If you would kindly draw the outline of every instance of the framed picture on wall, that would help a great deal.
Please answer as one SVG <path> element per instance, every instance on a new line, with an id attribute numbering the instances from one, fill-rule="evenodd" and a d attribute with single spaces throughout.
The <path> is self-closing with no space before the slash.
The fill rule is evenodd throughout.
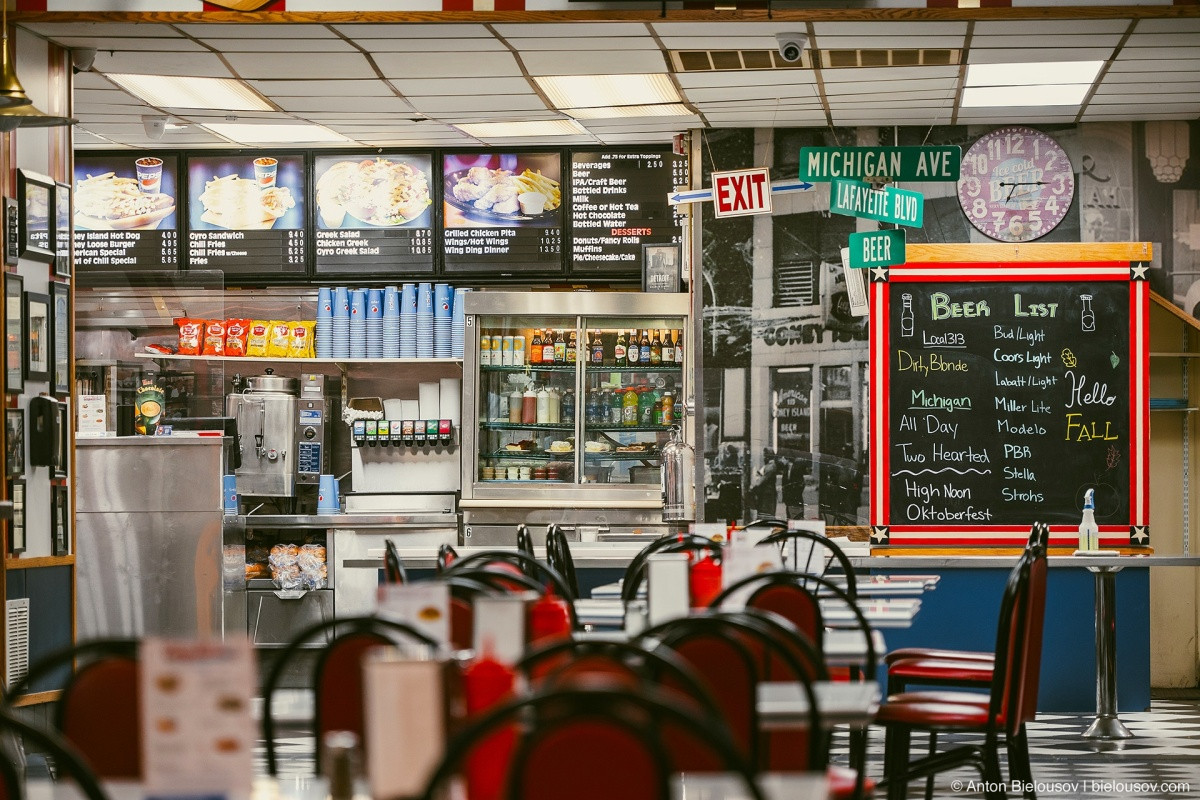
<path id="1" fill-rule="evenodd" d="M 72 273 L 72 265 L 71 261 L 72 247 L 71 188 L 69 184 L 56 183 L 54 195 L 55 206 L 54 245 L 55 254 L 54 259 L 54 274 L 63 277 L 70 277 Z"/>
<path id="2" fill-rule="evenodd" d="M 51 339 L 51 301 L 49 295 L 32 292 L 25 292 L 25 359 L 25 378 L 29 381 L 48 381 L 50 377 Z"/>
<path id="3" fill-rule="evenodd" d="M 10 394 L 20 394 L 24 389 L 24 341 L 25 333 L 24 312 L 23 279 L 16 274 L 5 273 L 3 277 L 5 282 L 5 341 L 6 363 L 6 392 Z"/>
<path id="4" fill-rule="evenodd" d="M 5 434 L 6 456 L 6 476 L 11 477 L 22 477 L 25 472 L 25 409 L 16 409 L 6 409 L 6 430 Z"/>
<path id="5" fill-rule="evenodd" d="M 54 431 L 54 454 L 51 466 L 51 475 L 55 478 L 67 478 L 70 461 L 69 445 L 70 441 L 70 415 L 68 403 L 65 399 L 55 404 L 58 418 Z"/>
<path id="6" fill-rule="evenodd" d="M 8 481 L 8 495 L 13 504 L 12 517 L 8 527 L 8 552 L 13 555 L 23 552 L 26 548 L 25 505 L 25 490 L 26 486 L 24 478 L 13 478 Z"/>
<path id="7" fill-rule="evenodd" d="M 48 177 L 22 169 L 17 169 L 19 215 L 18 256 L 51 264 L 55 257 L 53 231 L 55 182 Z"/>
<path id="8" fill-rule="evenodd" d="M 68 505 L 68 491 L 65 485 L 53 484 L 51 488 L 51 514 L 52 552 L 53 556 L 63 556 L 69 554 L 70 530 L 70 519 Z"/>
<path id="9" fill-rule="evenodd" d="M 680 287 L 681 259 L 680 246 L 673 244 L 643 244 L 642 249 L 643 256 L 642 265 L 642 292 L 678 292 Z"/>
<path id="10" fill-rule="evenodd" d="M 69 396 L 71 371 L 70 350 L 71 343 L 70 330 L 70 285 L 62 282 L 54 282 L 52 288 L 52 316 L 53 326 L 52 347 L 53 373 L 51 383 L 51 392 L 56 396 Z"/>
<path id="11" fill-rule="evenodd" d="M 4 217 L 4 264 L 8 266 L 16 266 L 19 262 L 19 206 L 16 198 L 3 197 Z"/>

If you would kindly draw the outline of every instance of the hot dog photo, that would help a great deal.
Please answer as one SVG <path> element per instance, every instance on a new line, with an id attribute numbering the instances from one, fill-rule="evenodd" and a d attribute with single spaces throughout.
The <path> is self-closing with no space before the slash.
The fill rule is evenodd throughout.
<path id="1" fill-rule="evenodd" d="M 172 230 L 177 227 L 176 210 L 177 171 L 175 158 L 163 158 L 155 155 L 131 153 L 127 156 L 77 156 L 75 168 L 75 206 L 74 227 L 89 230 Z"/>

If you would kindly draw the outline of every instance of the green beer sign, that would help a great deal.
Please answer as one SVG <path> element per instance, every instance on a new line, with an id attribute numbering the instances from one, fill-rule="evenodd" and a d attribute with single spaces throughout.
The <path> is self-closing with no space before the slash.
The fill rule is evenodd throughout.
<path id="1" fill-rule="evenodd" d="M 903 230 L 883 230 L 871 232 L 849 234 L 849 267 L 854 268 L 869 268 L 896 265 L 906 263 L 905 249 L 906 239 Z"/>
<path id="2" fill-rule="evenodd" d="M 922 193 L 891 187 L 875 190 L 870 184 L 859 181 L 838 179 L 831 182 L 830 210 L 834 213 L 921 228 L 923 221 L 923 197 Z"/>
<path id="3" fill-rule="evenodd" d="M 799 179 L 804 181 L 825 182 L 841 179 L 904 181 L 959 181 L 962 149 L 956 145 L 937 146 L 865 147 L 803 147 L 800 151 Z"/>

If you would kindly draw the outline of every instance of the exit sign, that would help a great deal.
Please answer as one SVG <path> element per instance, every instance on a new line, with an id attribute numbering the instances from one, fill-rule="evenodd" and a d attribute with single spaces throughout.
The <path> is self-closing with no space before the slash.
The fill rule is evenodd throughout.
<path id="1" fill-rule="evenodd" d="M 874 189 L 871 184 L 858 181 L 837 179 L 831 182 L 830 209 L 833 213 L 914 227 L 922 227 L 924 198 L 921 193 L 892 187 Z"/>
<path id="2" fill-rule="evenodd" d="M 712 173 L 714 205 L 716 218 L 758 214 L 769 214 L 772 210 L 770 177 L 768 168 L 758 168 L 743 170 Z"/>
<path id="3" fill-rule="evenodd" d="M 896 265 L 905 263 L 905 249 L 906 239 L 903 230 L 883 230 L 871 232 L 849 234 L 848 260 L 850 268 L 870 268 Z"/>

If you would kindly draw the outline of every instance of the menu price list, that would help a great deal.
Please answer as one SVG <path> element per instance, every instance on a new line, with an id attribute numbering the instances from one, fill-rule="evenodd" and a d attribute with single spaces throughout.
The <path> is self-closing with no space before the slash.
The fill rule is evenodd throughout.
<path id="1" fill-rule="evenodd" d="M 315 235 L 315 260 L 318 273 L 358 273 L 370 270 L 370 264 L 381 270 L 391 270 L 400 265 L 410 271 L 433 271 L 433 244 L 432 231 L 427 228 L 409 229 L 397 228 L 393 229 L 358 229 L 316 230 Z"/>
<path id="2" fill-rule="evenodd" d="M 557 271 L 561 262 L 562 244 L 562 231 L 556 228 L 447 228 L 443 233 L 446 271 L 474 271 L 481 267 L 499 266 L 503 271 Z"/>
<path id="3" fill-rule="evenodd" d="M 179 262 L 178 232 L 174 230 L 155 230 L 149 231 L 127 230 L 76 230 L 74 234 L 75 264 L 82 268 L 102 269 L 119 268 L 124 271 L 176 269 Z"/>
<path id="4" fill-rule="evenodd" d="M 939 286 L 898 284 L 891 287 L 889 392 L 890 524 L 945 526 L 1078 522 L 1084 490 L 1095 487 L 1099 523 L 1129 524 L 1129 453 L 1128 283 L 1081 285 L 1057 282 Z"/>
<path id="5" fill-rule="evenodd" d="M 571 153 L 571 188 L 572 268 L 584 271 L 609 271 L 630 268 L 640 269 L 642 256 L 641 245 L 651 243 L 677 243 L 681 242 L 683 217 L 680 206 L 671 206 L 667 201 L 668 194 L 678 186 L 686 186 L 688 182 L 686 160 L 667 152 L 622 152 L 592 151 Z"/>
<path id="6" fill-rule="evenodd" d="M 193 230 L 188 233 L 188 260 L 190 268 L 216 269 L 239 273 L 261 273 L 265 271 L 291 273 L 303 273 L 306 268 L 306 255 L 305 232 L 301 230 Z"/>

